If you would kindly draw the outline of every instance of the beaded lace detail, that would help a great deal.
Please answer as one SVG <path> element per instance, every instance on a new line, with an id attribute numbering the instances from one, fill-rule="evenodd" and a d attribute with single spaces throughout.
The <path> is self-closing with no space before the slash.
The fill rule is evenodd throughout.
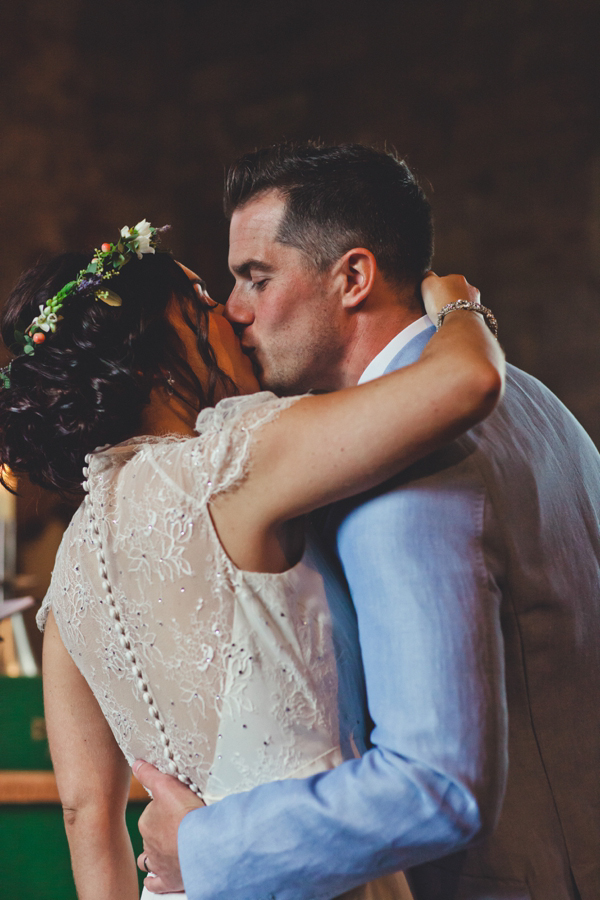
<path id="1" fill-rule="evenodd" d="M 225 554 L 210 518 L 208 503 L 219 493 L 237 488 L 248 472 L 258 430 L 299 398 L 277 398 L 266 393 L 229 399 L 197 417 L 198 438 L 135 439 L 91 455 L 84 473 L 87 496 L 66 532 L 58 554 L 51 586 L 37 620 L 42 629 L 51 606 L 64 644 L 91 687 L 127 759 L 143 758 L 178 777 L 209 802 L 231 792 L 246 790 L 259 783 L 327 768 L 340 762 L 336 667 L 332 644 L 330 615 L 323 580 L 308 551 L 296 566 L 281 575 L 240 571 Z"/>

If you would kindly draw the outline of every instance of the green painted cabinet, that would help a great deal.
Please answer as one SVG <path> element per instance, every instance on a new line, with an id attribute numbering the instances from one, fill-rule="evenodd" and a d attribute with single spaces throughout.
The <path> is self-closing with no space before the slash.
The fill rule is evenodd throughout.
<path id="1" fill-rule="evenodd" d="M 60 805 L 29 803 L 8 804 L 0 797 L 0 897 L 11 900 L 77 900 L 71 872 L 68 848 Z M 52 770 L 45 730 L 41 678 L 11 678 L 0 675 L 0 770 Z M 128 805 L 127 822 L 136 854 L 141 852 L 141 839 L 137 830 L 137 821 L 145 804 L 136 802 Z M 140 885 L 143 877 L 140 872 Z"/>

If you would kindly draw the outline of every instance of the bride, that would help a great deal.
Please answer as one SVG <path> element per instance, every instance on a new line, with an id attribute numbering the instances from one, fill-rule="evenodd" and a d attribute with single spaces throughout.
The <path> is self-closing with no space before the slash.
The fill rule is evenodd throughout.
<path id="1" fill-rule="evenodd" d="M 132 760 L 142 758 L 179 778 L 206 804 L 263 782 L 325 771 L 364 747 L 360 681 L 346 707 L 338 708 L 338 678 L 330 612 L 338 588 L 305 542 L 304 515 L 317 507 L 373 487 L 467 429 L 491 411 L 502 390 L 503 355 L 480 315 L 451 312 L 418 363 L 365 385 L 330 394 L 281 398 L 261 391 L 231 327 L 193 273 L 156 248 L 158 233 L 144 221 L 89 257 L 67 254 L 25 273 L 3 309 L 2 336 L 17 354 L 3 373 L 0 394 L 0 462 L 49 489 L 80 492 L 84 499 L 63 538 L 50 586 L 37 620 L 44 631 L 44 682 L 48 733 L 80 900 L 133 899 L 138 895 L 135 861 L 124 822 Z M 444 280 L 430 274 L 423 283 L 423 297 L 432 318 L 446 304 L 479 293 L 456 275 Z M 351 892 L 352 898 L 402 897 L 402 876 L 391 876 Z"/>

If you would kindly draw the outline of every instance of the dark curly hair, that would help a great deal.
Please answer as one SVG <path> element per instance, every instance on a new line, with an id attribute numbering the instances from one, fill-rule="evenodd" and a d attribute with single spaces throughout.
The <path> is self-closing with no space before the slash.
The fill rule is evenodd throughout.
<path id="1" fill-rule="evenodd" d="M 0 390 L 0 464 L 17 473 L 26 473 L 35 484 L 63 493 L 80 492 L 85 455 L 100 445 L 117 443 L 139 432 L 141 415 L 154 387 L 162 385 L 195 410 L 212 405 L 220 396 L 237 392 L 234 383 L 219 367 L 207 337 L 208 327 L 207 310 L 186 274 L 167 252 L 131 259 L 107 285 L 123 299 L 121 307 L 111 307 L 91 296 L 72 296 L 60 312 L 65 318 L 43 344 L 37 344 L 34 355 L 17 355 L 11 362 L 10 387 Z M 8 299 L 0 317 L 0 330 L 6 347 L 14 351 L 14 331 L 26 328 L 46 302 L 90 263 L 91 255 L 63 254 L 24 273 Z M 203 385 L 187 362 L 181 341 L 165 314 L 171 301 L 178 303 L 185 321 L 197 336 L 197 347 L 209 375 Z"/>

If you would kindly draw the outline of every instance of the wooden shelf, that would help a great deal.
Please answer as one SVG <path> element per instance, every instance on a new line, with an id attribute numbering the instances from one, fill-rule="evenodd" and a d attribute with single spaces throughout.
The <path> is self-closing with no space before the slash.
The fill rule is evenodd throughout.
<path id="1" fill-rule="evenodd" d="M 0 772 L 0 806 L 19 804 L 60 804 L 59 796 L 53 771 L 34 771 L 6 770 Z M 129 801 L 148 801 L 149 797 L 142 785 L 132 776 L 129 797 Z"/>

